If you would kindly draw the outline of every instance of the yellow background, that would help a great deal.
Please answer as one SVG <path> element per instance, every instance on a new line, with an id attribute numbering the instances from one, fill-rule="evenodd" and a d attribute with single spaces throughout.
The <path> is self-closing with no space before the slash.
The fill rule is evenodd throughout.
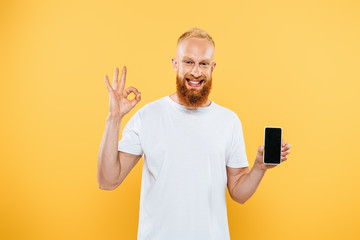
<path id="1" fill-rule="evenodd" d="M 136 239 L 143 158 L 138 163 L 119 188 L 113 191 L 99 190 L 97 182 L 97 156 L 105 125 L 109 99 L 104 80 L 105 73 L 112 80 L 114 68 L 126 65 L 128 69 L 126 87 L 133 86 L 142 91 L 142 100 L 125 118 L 121 125 L 121 131 L 131 116 L 145 104 L 175 92 L 175 74 L 171 65 L 178 37 L 191 27 L 199 27 L 209 32 L 216 44 L 215 57 L 217 65 L 213 74 L 214 85 L 209 99 L 236 112 L 242 121 L 248 158 L 251 168 L 256 155 L 257 147 L 263 143 L 264 126 L 283 126 L 284 139 L 292 145 L 288 161 L 268 171 L 255 194 L 243 205 L 233 202 L 227 192 L 228 214 L 231 239 L 360 239 L 360 202 L 358 141 L 360 133 L 359 91 L 360 37 L 360 1 L 321 1 L 317 0 L 303 1 L 192 1 L 21 1 L 1 1 L 0 10 L 1 35 L 0 39 L 1 157 L 0 239 Z"/>

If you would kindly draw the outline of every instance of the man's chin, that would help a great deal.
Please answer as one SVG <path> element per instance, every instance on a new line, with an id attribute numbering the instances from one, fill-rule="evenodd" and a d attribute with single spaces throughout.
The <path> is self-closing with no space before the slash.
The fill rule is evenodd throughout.
<path id="1" fill-rule="evenodd" d="M 201 93 L 200 89 L 189 89 L 189 90 L 185 96 L 180 94 L 178 91 L 178 96 L 180 95 L 179 99 L 187 106 L 196 108 L 205 105 L 208 99 L 206 98 L 209 96 L 205 96 Z"/>

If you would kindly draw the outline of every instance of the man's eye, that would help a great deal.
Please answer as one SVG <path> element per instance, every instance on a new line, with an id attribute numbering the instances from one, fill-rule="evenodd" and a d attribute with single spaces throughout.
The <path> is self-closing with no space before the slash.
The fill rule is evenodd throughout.
<path id="1" fill-rule="evenodd" d="M 203 65 L 208 65 L 208 63 L 199 63 Z"/>
<path id="2" fill-rule="evenodd" d="M 189 61 L 185 61 L 186 64 L 191 64 L 193 62 Z"/>

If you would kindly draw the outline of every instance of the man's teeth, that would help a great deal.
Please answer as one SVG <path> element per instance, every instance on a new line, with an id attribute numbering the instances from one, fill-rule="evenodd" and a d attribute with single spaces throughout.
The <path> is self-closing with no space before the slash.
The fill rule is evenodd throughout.
<path id="1" fill-rule="evenodd" d="M 189 81 L 190 83 L 195 84 L 199 84 L 200 82 Z"/>

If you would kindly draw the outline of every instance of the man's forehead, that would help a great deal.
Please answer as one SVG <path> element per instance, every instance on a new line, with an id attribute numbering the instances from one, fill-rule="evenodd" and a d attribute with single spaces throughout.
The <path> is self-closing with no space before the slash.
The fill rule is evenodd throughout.
<path id="1" fill-rule="evenodd" d="M 203 58 L 201 56 L 187 55 L 183 55 L 182 58 L 183 59 L 195 60 L 199 58 L 201 58 L 200 60 L 202 61 L 206 61 L 210 62 L 213 60 L 210 58 Z"/>
<path id="2" fill-rule="evenodd" d="M 213 59 L 214 51 L 214 47 L 211 43 L 211 42 L 206 39 L 194 38 L 189 38 L 182 41 L 181 41 L 177 47 L 177 52 L 176 50 L 177 57 L 183 58 L 186 57 L 194 59 L 201 58 L 202 58 L 209 60 Z"/>

